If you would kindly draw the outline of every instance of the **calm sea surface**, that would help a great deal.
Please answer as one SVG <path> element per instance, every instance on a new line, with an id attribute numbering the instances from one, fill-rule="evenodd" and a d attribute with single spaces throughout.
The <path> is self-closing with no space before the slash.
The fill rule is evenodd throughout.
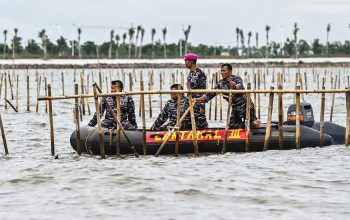
<path id="1" fill-rule="evenodd" d="M 11 108 L 5 110 L 3 100 L 0 105 L 0 111 L 5 127 L 10 155 L 3 155 L 3 144 L 0 140 L 0 219 L 204 219 L 350 219 L 350 148 L 343 145 L 297 150 L 260 152 L 256 153 L 233 153 L 205 155 L 195 158 L 191 155 L 182 155 L 178 158 L 171 156 L 162 156 L 158 158 L 151 156 L 143 156 L 136 158 L 128 155 L 123 159 L 109 157 L 105 160 L 100 160 L 98 156 L 84 155 L 79 157 L 70 146 L 69 138 L 75 127 L 72 113 L 74 100 L 53 101 L 54 109 L 55 143 L 58 160 L 50 156 L 49 116 L 45 112 L 45 102 L 40 102 L 38 114 L 35 110 L 37 93 L 34 69 L 30 71 L 30 112 L 26 111 L 26 94 L 25 71 L 19 69 L 19 112 L 15 113 Z M 74 70 L 37 70 L 43 79 L 46 75 L 48 83 L 53 83 L 53 95 L 62 95 L 61 72 L 65 75 L 65 94 L 73 94 Z M 348 70 L 339 68 L 315 69 L 319 74 L 319 82 L 326 75 L 326 87 L 331 88 L 331 77 L 340 74 L 340 83 L 342 88 L 347 86 Z M 153 89 L 159 89 L 159 71 L 165 72 L 163 89 L 168 89 L 171 83 L 171 73 L 175 73 L 175 82 L 181 82 L 181 71 L 187 72 L 183 69 L 155 70 Z M 333 121 L 341 125 L 345 126 L 345 98 L 343 94 L 336 94 Z M 153 112 L 152 119 L 146 111 L 148 128 L 159 114 L 159 95 L 151 95 Z M 129 90 L 128 75 L 124 78 L 120 70 L 103 70 L 104 77 L 125 80 L 125 90 Z M 320 95 L 304 95 L 305 101 L 311 102 L 314 108 L 315 120 L 319 120 Z M 302 69 L 301 72 L 307 72 L 308 89 L 317 89 L 317 79 L 313 74 L 311 69 Z M 266 122 L 268 95 L 261 94 L 261 121 Z M 285 88 L 294 88 L 295 69 L 290 69 L 286 77 Z M 226 102 L 223 102 L 223 118 L 220 122 L 220 111 L 217 121 L 211 120 L 210 124 L 214 126 L 223 126 L 226 118 Z M 133 90 L 139 90 L 139 70 L 125 70 L 126 74 L 131 72 L 134 80 Z M 276 88 L 276 79 L 272 84 L 272 76 L 282 69 L 269 69 L 269 75 L 266 75 L 266 88 L 273 84 Z M 94 71 L 94 79 L 98 81 L 97 70 L 84 70 L 85 81 L 88 74 L 90 85 Z M 329 120 L 332 95 L 328 94 L 326 98 L 326 119 Z M 285 112 L 293 100 L 293 95 L 284 95 Z M 243 78 L 247 70 L 253 83 L 252 69 L 239 69 L 240 74 Z M 143 76 L 148 90 L 148 70 L 143 70 Z M 82 125 L 87 124 L 92 116 L 87 114 L 83 119 Z M 139 97 L 135 95 L 136 111 L 138 116 Z M 95 111 L 93 101 L 90 99 L 91 114 Z M 80 84 L 80 70 L 77 70 L 77 80 Z M 170 96 L 163 95 L 163 105 Z M 8 86 L 7 97 L 11 100 L 11 93 Z M 40 95 L 45 93 L 42 81 Z M 277 120 L 276 104 L 274 110 L 274 119 Z M 216 69 L 204 70 L 213 74 Z M 4 84 L 1 95 L 1 101 L 4 96 Z M 10 71 L 12 81 L 16 76 Z M 145 103 L 148 107 L 148 95 Z M 141 127 L 141 121 L 139 117 L 138 122 Z M 260 87 L 264 87 L 262 80 Z M 15 96 L 15 86 L 13 92 Z"/>

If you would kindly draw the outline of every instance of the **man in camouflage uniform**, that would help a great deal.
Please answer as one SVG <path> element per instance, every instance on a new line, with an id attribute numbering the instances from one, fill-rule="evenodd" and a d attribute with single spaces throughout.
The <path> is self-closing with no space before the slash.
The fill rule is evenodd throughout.
<path id="1" fill-rule="evenodd" d="M 175 126 L 177 123 L 177 110 L 178 98 L 178 94 L 172 93 L 171 95 L 171 99 L 167 101 L 162 111 L 159 115 L 155 122 L 153 124 L 150 130 L 155 131 L 162 131 L 167 130 L 168 126 Z M 182 94 L 181 93 L 180 108 L 180 116 L 182 116 L 189 106 L 189 101 L 187 97 Z M 180 129 L 191 129 L 191 125 L 190 114 L 188 114 L 182 123 Z M 174 84 L 169 88 L 172 90 L 177 90 L 179 85 L 179 84 Z M 182 89 L 183 89 L 181 85 L 180 86 L 182 91 Z M 165 124 L 163 123 L 168 122 Z"/>
<path id="2" fill-rule="evenodd" d="M 229 127 L 232 128 L 245 128 L 246 110 L 246 101 L 247 97 L 245 93 L 240 93 L 242 94 L 236 93 L 238 94 L 232 94 L 232 110 L 230 118 L 230 122 Z M 221 74 L 223 78 L 217 82 L 217 84 L 214 89 L 224 89 L 228 90 L 231 89 L 244 90 L 243 81 L 240 76 L 234 75 L 232 73 L 232 65 L 228 64 L 223 64 L 221 67 Z M 260 127 L 260 120 L 256 118 L 254 105 L 251 100 L 250 111 L 250 123 L 251 127 Z M 216 96 L 218 94 L 212 93 L 207 93 L 201 97 L 196 99 L 197 102 L 207 102 Z M 225 94 L 226 96 L 229 94 Z M 228 100 L 228 98 L 225 99 Z"/>
<path id="3" fill-rule="evenodd" d="M 197 89 L 206 89 L 206 76 L 201 69 L 198 68 L 196 63 L 198 58 L 197 54 L 192 53 L 191 53 L 184 55 L 185 65 L 188 69 L 190 69 L 189 75 L 187 77 L 187 83 L 191 84 L 190 85 L 190 88 L 194 90 Z M 203 103 L 195 103 L 194 108 L 194 113 L 197 129 L 204 129 L 208 127 L 208 125 L 205 114 L 205 104 Z M 197 98 L 202 96 L 202 94 L 198 93 L 192 93 L 192 98 Z"/>
<path id="4" fill-rule="evenodd" d="M 125 130 L 136 130 L 137 126 L 135 114 L 135 106 L 132 97 L 124 95 L 120 96 L 120 121 L 122 125 Z M 100 103 L 100 112 L 102 116 L 105 112 L 105 119 L 101 121 L 102 127 L 111 128 L 109 129 L 116 128 L 117 124 L 112 115 L 108 109 L 104 101 Z M 123 89 L 123 84 L 120 80 L 116 80 L 111 82 L 111 92 L 117 92 L 118 85 L 120 93 Z M 109 97 L 105 97 L 109 105 L 114 111 L 116 113 L 117 109 L 116 108 L 116 97 L 107 96 Z M 97 123 L 97 117 L 96 112 L 93 117 L 90 121 L 88 125 L 94 127 Z"/>

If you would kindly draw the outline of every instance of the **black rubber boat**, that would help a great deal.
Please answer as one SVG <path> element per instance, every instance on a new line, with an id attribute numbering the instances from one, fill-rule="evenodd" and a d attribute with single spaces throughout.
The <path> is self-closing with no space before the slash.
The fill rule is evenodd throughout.
<path id="1" fill-rule="evenodd" d="M 309 103 L 301 103 L 301 132 L 300 142 L 301 148 L 320 146 L 320 135 L 318 123 L 314 123 L 312 108 Z M 198 148 L 200 153 L 209 152 L 221 152 L 223 144 L 225 132 L 223 128 L 210 128 L 212 129 L 197 130 Z M 98 128 L 85 126 L 80 129 L 81 151 L 87 153 L 96 155 L 100 155 Z M 295 105 L 290 105 L 287 113 L 288 119 L 283 126 L 283 149 L 296 149 L 295 126 Z M 246 152 L 245 146 L 246 132 L 244 129 L 229 129 L 227 135 L 227 143 L 226 152 Z M 335 144 L 340 144 L 344 143 L 345 137 L 345 128 L 334 123 L 326 122 L 323 142 L 323 146 L 327 146 Z M 170 133 L 165 131 L 146 131 L 147 154 L 154 155 L 162 143 Z M 266 127 L 262 127 L 251 130 L 250 146 L 249 151 L 262 151 L 265 137 Z M 103 128 L 103 136 L 105 151 L 106 155 L 116 155 L 116 131 Z M 188 153 L 194 153 L 193 140 L 193 136 L 191 131 L 180 131 L 179 153 L 183 154 Z M 127 135 L 139 154 L 143 154 L 143 137 L 142 130 L 126 131 Z M 275 150 L 279 149 L 278 138 L 278 125 L 273 123 L 271 130 L 271 136 L 268 148 L 270 150 Z M 174 154 L 175 150 L 175 134 L 173 134 L 160 154 Z M 121 131 L 120 150 L 120 154 L 129 154 L 133 153 L 130 148 L 127 141 Z M 76 151 L 77 141 L 76 132 L 74 131 L 70 138 L 71 147 Z"/>

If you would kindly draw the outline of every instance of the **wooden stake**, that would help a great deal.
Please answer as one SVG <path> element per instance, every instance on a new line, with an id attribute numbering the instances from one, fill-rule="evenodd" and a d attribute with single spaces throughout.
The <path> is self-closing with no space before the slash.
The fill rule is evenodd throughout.
<path id="1" fill-rule="evenodd" d="M 194 114 L 194 107 L 192 97 L 192 93 L 190 93 L 188 94 L 189 98 L 189 104 L 190 110 L 191 122 L 193 138 L 194 149 L 195 157 L 197 157 L 199 156 L 198 149 L 197 135 L 196 124 Z M 191 84 L 187 83 L 187 87 L 189 91 L 191 90 L 190 85 Z"/>
<path id="2" fill-rule="evenodd" d="M 232 103 L 232 93 L 229 93 L 229 97 L 227 112 L 226 123 L 224 137 L 223 145 L 222 150 L 223 155 L 226 151 L 227 147 L 227 133 L 229 128 L 230 122 L 231 111 Z"/>
<path id="3" fill-rule="evenodd" d="M 45 83 L 45 96 L 47 96 L 48 95 L 48 91 L 47 86 L 48 88 L 47 82 L 47 78 L 46 75 L 44 79 Z M 48 101 L 45 101 L 45 113 L 49 112 L 48 111 Z"/>
<path id="4" fill-rule="evenodd" d="M 246 135 L 245 148 L 246 152 L 249 152 L 250 150 L 250 107 L 251 103 L 250 98 L 251 100 L 251 95 L 252 94 L 248 93 L 246 95 L 246 114 L 245 125 Z M 249 82 L 247 85 L 247 90 L 249 90 L 251 89 L 251 85 Z"/>
<path id="5" fill-rule="evenodd" d="M 260 97 L 260 93 L 257 94 L 258 102 L 258 106 L 257 104 L 258 112 L 258 117 L 260 120 L 261 116 L 261 106 Z M 262 72 L 258 71 L 258 90 L 260 90 L 260 79 L 261 73 Z"/>
<path id="6" fill-rule="evenodd" d="M 75 111 L 74 109 L 75 116 L 74 120 L 76 125 L 77 143 L 77 149 L 78 155 L 81 155 L 81 150 L 80 131 L 80 127 L 79 110 L 79 98 L 75 98 Z M 74 84 L 74 89 L 75 95 L 78 95 L 79 93 L 79 88 L 77 83 Z"/>
<path id="7" fill-rule="evenodd" d="M 41 83 L 41 76 L 40 76 L 38 81 L 37 84 L 37 98 L 40 97 L 40 93 Z M 36 106 L 36 111 L 38 114 L 39 103 L 38 99 L 37 101 Z"/>
<path id="8" fill-rule="evenodd" d="M 322 93 L 321 96 L 321 104 L 320 121 L 320 147 L 323 147 L 324 133 L 324 121 L 325 105 L 325 93 Z M 322 89 L 325 90 L 325 80 L 323 79 L 322 85 Z"/>
<path id="9" fill-rule="evenodd" d="M 6 138 L 5 132 L 4 129 L 2 120 L 1 115 L 0 113 L 0 126 L 2 138 L 3 143 L 4 147 L 5 154 L 9 154 L 8 149 Z"/>
<path id="10" fill-rule="evenodd" d="M 7 102 L 15 112 L 19 112 L 18 111 L 12 104 L 8 99 L 4 98 L 5 102 Z"/>
<path id="11" fill-rule="evenodd" d="M 5 83 L 4 86 L 5 91 L 4 92 L 4 96 L 6 100 L 7 98 L 7 73 L 5 73 L 4 82 Z M 6 110 L 7 108 L 7 103 L 5 100 L 4 107 Z"/>
<path id="12" fill-rule="evenodd" d="M 177 122 L 178 128 L 176 132 L 176 136 L 175 151 L 175 156 L 178 157 L 179 151 L 179 139 L 181 126 L 180 122 L 181 114 L 181 98 L 183 94 L 178 93 L 177 102 Z M 181 87 L 179 83 L 178 88 L 178 90 L 181 90 Z"/>
<path id="13" fill-rule="evenodd" d="M 83 72 L 81 72 L 80 75 L 81 93 L 82 94 L 86 93 L 84 91 L 84 79 Z M 85 99 L 83 98 L 81 99 L 82 103 L 82 115 L 85 115 Z"/>
<path id="14" fill-rule="evenodd" d="M 18 99 L 19 101 L 19 95 L 18 97 L 19 93 L 19 76 L 20 75 L 16 74 L 16 108 L 18 111 L 19 104 Z"/>
<path id="15" fill-rule="evenodd" d="M 300 149 L 300 93 L 296 93 L 296 149 Z M 300 90 L 300 86 L 297 86 L 297 90 Z"/>
<path id="16" fill-rule="evenodd" d="M 51 148 L 51 155 L 54 156 L 55 154 L 54 138 L 54 134 L 53 119 L 53 115 L 52 100 L 47 101 L 49 102 L 49 115 L 50 131 Z M 52 96 L 51 89 L 51 84 L 49 84 L 48 87 L 48 96 L 50 97 Z M 29 75 L 27 75 L 27 80 L 29 79 Z"/>
<path id="17" fill-rule="evenodd" d="M 103 131 L 102 127 L 101 122 L 100 108 L 97 93 L 97 89 L 95 83 L 93 86 L 94 97 L 97 120 L 98 128 L 99 139 L 99 143 L 100 149 L 101 159 L 105 159 L 104 141 L 103 136 Z"/>
<path id="18" fill-rule="evenodd" d="M 330 122 L 332 122 L 334 107 L 335 93 L 333 93 L 332 98 L 331 110 L 330 115 Z M 334 83 L 333 88 L 334 89 L 336 89 L 337 85 L 338 74 L 337 76 L 336 74 Z"/>
<path id="19" fill-rule="evenodd" d="M 10 75 L 11 74 L 8 74 L 8 78 L 10 87 L 11 96 L 11 100 L 15 99 L 14 98 L 13 91 L 12 81 Z"/>
<path id="20" fill-rule="evenodd" d="M 350 144 L 350 87 L 348 88 L 349 92 L 346 93 L 346 109 L 347 113 L 346 126 L 345 143 L 345 146 L 349 146 Z"/>
<path id="21" fill-rule="evenodd" d="M 273 109 L 274 93 L 270 93 L 269 99 L 268 116 L 266 130 L 264 144 L 263 150 L 265 151 L 268 150 L 268 147 L 271 135 L 271 127 L 272 113 Z M 271 85 L 270 90 L 274 90 L 274 87 L 272 86 Z"/>
<path id="22" fill-rule="evenodd" d="M 65 95 L 64 86 L 65 86 L 64 83 L 64 74 L 65 73 L 61 72 L 61 78 L 62 92 L 63 97 Z"/>
<path id="23" fill-rule="evenodd" d="M 28 72 L 26 77 L 27 85 L 27 110 L 29 113 L 30 109 L 30 98 L 29 87 L 30 89 L 29 84 L 29 75 Z M 50 94 L 49 96 L 51 96 Z"/>
<path id="24" fill-rule="evenodd" d="M 118 122 L 117 125 L 117 137 L 116 152 L 116 156 L 120 157 L 120 133 L 121 127 Z M 120 121 L 121 119 L 121 114 L 120 101 L 120 97 L 118 94 L 116 97 L 116 105 L 117 115 L 116 115 L 118 120 Z M 119 82 L 117 85 L 117 91 L 121 91 L 121 88 Z"/>
<path id="25" fill-rule="evenodd" d="M 278 115 L 279 123 L 278 121 L 279 129 L 279 149 L 282 150 L 284 146 L 283 145 L 283 138 L 284 140 L 283 133 L 283 102 L 282 93 L 278 93 Z M 283 90 L 282 83 L 280 80 L 280 84 L 278 86 L 278 90 Z"/>
<path id="26" fill-rule="evenodd" d="M 149 99 L 148 97 L 149 105 L 149 117 L 152 118 L 152 101 L 151 94 L 149 94 Z M 149 91 L 153 90 L 152 89 L 152 78 L 153 78 L 151 74 L 149 74 L 148 77 L 148 81 Z"/>
<path id="27" fill-rule="evenodd" d="M 161 92 L 162 90 L 162 79 L 163 81 L 162 76 L 160 72 L 159 77 L 160 77 L 160 81 L 159 88 Z M 161 111 L 163 106 L 162 101 L 162 96 L 163 95 L 159 94 L 160 102 L 160 109 Z"/>
<path id="28" fill-rule="evenodd" d="M 142 94 L 140 95 L 141 107 L 141 111 L 142 123 L 143 139 L 143 151 L 144 155 L 147 155 L 147 151 L 146 136 L 146 130 L 145 113 L 145 108 L 144 95 Z M 143 91 L 144 91 L 144 83 L 141 79 L 140 84 L 140 90 Z"/>

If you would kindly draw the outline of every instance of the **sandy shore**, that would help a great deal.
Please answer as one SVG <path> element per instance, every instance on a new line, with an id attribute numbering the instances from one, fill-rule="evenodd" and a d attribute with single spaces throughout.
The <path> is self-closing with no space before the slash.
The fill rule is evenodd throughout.
<path id="1" fill-rule="evenodd" d="M 48 60 L 36 59 L 17 59 L 14 61 L 10 59 L 2 60 L 1 58 L 0 63 L 1 68 L 5 69 L 14 67 L 17 68 L 91 68 L 98 68 L 99 66 L 102 68 L 170 68 L 176 68 L 183 67 L 183 59 L 153 59 L 155 60 L 147 59 L 99 59 L 101 60 L 93 59 L 52 59 Z M 286 58 L 256 59 L 199 59 L 197 64 L 207 67 L 216 67 L 220 64 L 225 63 L 231 63 L 240 66 L 261 66 L 263 67 L 267 65 L 272 67 L 275 66 L 309 66 L 320 65 L 343 66 L 350 66 L 350 57 L 338 57 L 336 58 L 306 58 L 296 59 Z"/>

